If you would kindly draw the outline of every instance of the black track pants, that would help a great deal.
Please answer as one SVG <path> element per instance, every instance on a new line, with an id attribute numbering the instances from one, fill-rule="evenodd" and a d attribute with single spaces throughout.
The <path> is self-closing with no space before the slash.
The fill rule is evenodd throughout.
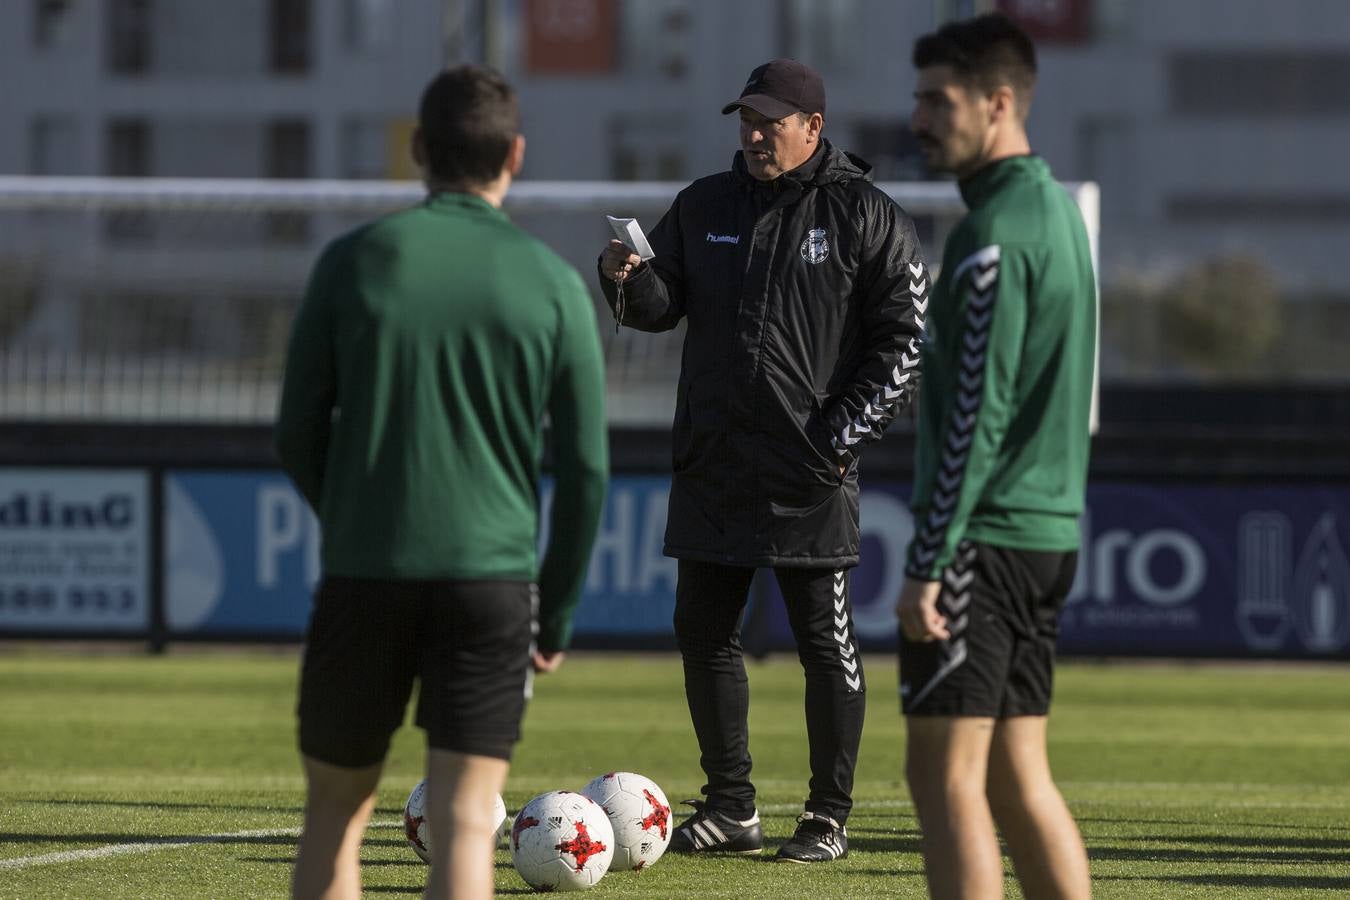
<path id="1" fill-rule="evenodd" d="M 703 788 L 710 807 L 738 817 L 748 817 L 755 807 L 755 789 L 750 780 L 747 716 L 749 698 L 740 638 L 740 623 L 754 569 L 680 560 L 674 626 L 683 659 L 686 695 L 701 754 L 701 764 L 709 782 Z M 775 568 L 775 574 L 784 597 L 806 679 L 805 706 L 811 773 L 806 810 L 828 815 L 843 824 L 850 812 L 854 772 L 865 712 L 865 682 L 853 630 L 847 570 L 809 568 Z"/>

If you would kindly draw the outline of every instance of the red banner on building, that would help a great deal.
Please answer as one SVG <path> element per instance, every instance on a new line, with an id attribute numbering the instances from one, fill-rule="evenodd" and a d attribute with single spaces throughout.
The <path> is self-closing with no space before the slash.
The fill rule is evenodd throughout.
<path id="1" fill-rule="evenodd" d="M 1092 20 L 1092 0 L 997 0 L 997 8 L 1020 24 L 1036 43 L 1081 43 L 1090 39 Z"/>
<path id="2" fill-rule="evenodd" d="M 617 14 L 615 0 L 527 0 L 525 5 L 526 23 L 526 70 L 532 74 L 593 74 L 610 72 L 615 66 Z"/>

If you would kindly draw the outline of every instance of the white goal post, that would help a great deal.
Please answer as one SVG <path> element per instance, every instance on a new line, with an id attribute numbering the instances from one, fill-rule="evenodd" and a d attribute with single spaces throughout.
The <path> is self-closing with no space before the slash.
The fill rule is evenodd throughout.
<path id="1" fill-rule="evenodd" d="M 273 419 L 289 324 L 313 259 L 325 242 L 365 220 L 421 201 L 423 190 L 417 182 L 0 176 L 0 420 L 155 421 L 265 423 Z M 515 221 L 553 246 L 593 284 L 596 256 L 609 235 L 604 213 L 635 216 L 651 227 L 685 182 L 519 181 L 512 188 L 505 205 Z M 611 422 L 619 426 L 664 427 L 671 422 L 683 329 L 663 336 L 612 330 L 602 309 Z M 935 269 L 944 236 L 965 210 L 951 182 L 886 182 L 879 185 L 915 219 Z M 1070 183 L 1066 186 L 1082 210 L 1096 261 L 1100 205 L 1095 183 Z"/>

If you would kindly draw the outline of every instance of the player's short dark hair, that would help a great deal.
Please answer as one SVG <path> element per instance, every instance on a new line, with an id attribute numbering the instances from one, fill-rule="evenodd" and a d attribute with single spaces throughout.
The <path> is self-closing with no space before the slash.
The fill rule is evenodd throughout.
<path id="1" fill-rule="evenodd" d="M 1004 84 L 1010 86 L 1015 93 L 1022 115 L 1029 109 L 1036 81 L 1037 65 L 1034 44 L 1022 28 L 1001 13 L 992 13 L 965 20 L 947 23 L 934 32 L 921 36 L 914 45 L 912 61 L 916 69 L 939 65 L 950 65 L 964 87 L 976 89 L 988 96 Z"/>
<path id="2" fill-rule="evenodd" d="M 495 180 L 501 173 L 514 139 L 520 132 L 519 112 L 515 92 L 502 76 L 490 68 L 474 65 L 460 65 L 445 70 L 435 77 L 423 91 L 419 108 L 419 123 L 429 174 L 436 179 L 458 184 L 481 185 Z"/>

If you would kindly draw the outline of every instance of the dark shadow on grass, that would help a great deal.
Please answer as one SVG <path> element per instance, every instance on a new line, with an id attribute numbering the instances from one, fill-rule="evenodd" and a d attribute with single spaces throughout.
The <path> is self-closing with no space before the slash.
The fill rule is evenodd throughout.
<path id="1" fill-rule="evenodd" d="M 1350 839 L 1300 838 L 1278 836 L 1265 838 L 1261 837 L 1216 835 L 1142 836 L 1115 836 L 1112 841 L 1151 842 L 1169 842 L 1189 844 L 1206 844 L 1219 846 L 1250 847 L 1263 847 L 1275 849 L 1296 848 L 1311 850 L 1324 849 L 1350 857 Z"/>
<path id="2" fill-rule="evenodd" d="M 362 869 L 369 867 L 376 868 L 414 866 L 426 867 L 420 860 L 413 859 L 408 861 L 394 860 L 361 860 Z M 253 863 L 293 865 L 295 861 L 294 856 L 288 857 L 241 857 L 236 861 Z"/>
<path id="3" fill-rule="evenodd" d="M 1344 860 L 1344 856 L 1337 852 L 1311 852 L 1275 849 L 1267 850 L 1240 850 L 1225 851 L 1209 847 L 1197 849 L 1173 848 L 1128 848 L 1112 846 L 1095 846 L 1089 843 L 1088 856 L 1095 860 L 1136 861 L 1203 862 L 1237 863 L 1246 862 L 1291 863 L 1325 863 Z M 1186 843 L 1184 839 L 1177 839 L 1176 843 Z"/>
<path id="4" fill-rule="evenodd" d="M 849 848 L 850 854 L 857 852 L 868 853 L 921 853 L 921 842 L 918 834 L 895 834 L 880 836 L 856 836 L 850 833 L 849 838 Z"/>
<path id="5" fill-rule="evenodd" d="M 289 806 L 281 807 L 264 804 L 253 805 L 204 803 L 146 802 L 75 798 L 65 799 L 18 800 L 14 804 L 23 804 L 43 806 L 54 805 L 94 806 L 156 810 L 199 810 L 241 812 L 285 813 L 302 815 L 304 811 L 303 807 Z M 402 809 L 397 812 L 402 815 Z"/>
<path id="6" fill-rule="evenodd" d="M 1201 886 L 1301 890 L 1313 889 L 1343 892 L 1350 889 L 1350 878 L 1319 876 L 1281 875 L 1252 875 L 1230 874 L 1161 876 L 1157 875 L 1123 876 L 1104 876 L 1093 874 L 1094 881 L 1136 881 L 1173 882 Z"/>
<path id="7" fill-rule="evenodd" d="M 849 854 L 864 853 L 919 853 L 921 848 L 919 835 L 899 835 L 893 834 L 879 837 L 861 836 L 855 837 L 851 831 L 849 837 Z M 767 840 L 761 855 L 748 854 L 740 857 L 750 862 L 777 863 L 776 855 L 779 849 L 787 840 Z M 736 858 L 718 855 L 718 859 Z"/>
<path id="8" fill-rule="evenodd" d="M 1132 824 L 1152 826 L 1212 826 L 1214 822 L 1185 819 L 1112 818 L 1075 816 L 1076 820 L 1080 824 L 1089 823 L 1100 823 L 1115 827 L 1124 824 Z M 1292 824 L 1263 822 L 1233 822 L 1229 825 L 1234 828 L 1248 828 L 1270 830 L 1284 830 L 1305 831 L 1312 830 L 1350 833 L 1350 826 Z"/>
<path id="9" fill-rule="evenodd" d="M 365 885 L 362 890 L 362 894 L 401 894 L 411 896 L 420 896 L 424 893 L 424 889 L 419 887 L 387 886 L 375 886 Z"/>
<path id="10" fill-rule="evenodd" d="M 399 886 L 368 886 L 363 886 L 363 894 L 404 894 L 414 896 L 422 896 L 423 888 L 415 888 Z M 496 896 L 511 895 L 536 895 L 535 891 L 527 887 L 498 889 L 495 892 Z"/>
<path id="11" fill-rule="evenodd" d="M 202 843 L 225 844 L 294 845 L 297 838 L 286 836 L 218 836 L 210 835 L 150 836 L 139 834 L 96 833 L 92 834 L 22 834 L 0 833 L 0 845 L 11 843 L 19 844 L 28 843 L 89 844 L 198 844 Z"/>
<path id="12" fill-rule="evenodd" d="M 898 833 L 918 834 L 917 823 L 901 825 L 898 829 L 894 827 L 871 827 L 848 825 L 848 833 L 851 842 L 854 835 L 894 835 Z"/>

